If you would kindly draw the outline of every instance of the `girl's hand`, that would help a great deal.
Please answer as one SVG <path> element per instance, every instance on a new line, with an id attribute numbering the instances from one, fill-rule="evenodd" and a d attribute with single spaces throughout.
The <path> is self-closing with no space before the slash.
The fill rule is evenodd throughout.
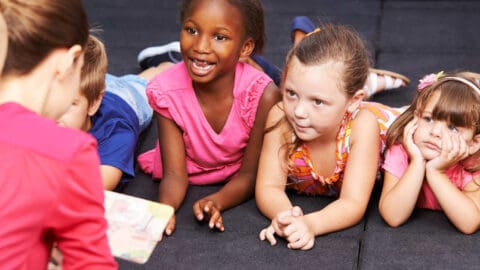
<path id="1" fill-rule="evenodd" d="M 295 206 L 283 212 L 278 213 L 269 226 L 260 231 L 259 239 L 263 241 L 267 239 L 272 246 L 276 244 L 276 240 L 273 234 L 276 234 L 281 237 L 285 237 L 284 231 L 285 227 L 281 221 L 288 217 L 296 217 L 303 216 L 303 211 L 299 206 Z"/>
<path id="2" fill-rule="evenodd" d="M 221 213 L 217 204 L 213 200 L 206 198 L 202 198 L 194 203 L 193 208 L 193 212 L 196 218 L 200 221 L 204 220 L 205 214 L 209 220 L 209 228 L 211 229 L 215 228 L 222 232 L 224 231 L 224 227 L 222 218 Z"/>
<path id="3" fill-rule="evenodd" d="M 413 136 L 417 128 L 418 124 L 418 119 L 419 118 L 415 117 L 405 126 L 403 136 L 403 144 L 411 160 L 417 159 L 418 160 L 423 160 L 423 156 L 420 151 L 417 145 L 414 143 Z"/>
<path id="4" fill-rule="evenodd" d="M 445 171 L 451 166 L 466 158 L 469 154 L 469 149 L 466 142 L 464 138 L 458 134 L 453 134 L 444 129 L 442 136 L 441 152 L 439 156 L 427 162 L 427 168 L 439 171 Z"/>
<path id="5" fill-rule="evenodd" d="M 285 236 L 289 243 L 287 248 L 294 249 L 307 250 L 312 248 L 315 243 L 315 236 L 313 232 L 305 221 L 305 219 L 303 216 L 297 217 L 290 216 L 285 218 L 281 221 L 283 226 L 285 226 L 284 232 Z"/>

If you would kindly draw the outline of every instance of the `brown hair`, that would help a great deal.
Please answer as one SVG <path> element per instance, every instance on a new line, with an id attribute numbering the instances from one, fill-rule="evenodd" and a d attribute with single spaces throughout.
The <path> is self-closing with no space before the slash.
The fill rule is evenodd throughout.
<path id="1" fill-rule="evenodd" d="M 263 50 L 266 40 L 265 35 L 264 10 L 262 5 L 259 0 L 225 0 L 229 3 L 234 6 L 239 10 L 242 15 L 242 19 L 244 24 L 247 37 L 250 37 L 254 40 L 255 46 L 253 54 L 260 54 Z M 185 19 L 198 0 L 184 0 L 180 6 L 180 21 L 183 23 Z"/>
<path id="2" fill-rule="evenodd" d="M 438 101 L 433 110 L 432 117 L 435 120 L 441 120 L 459 127 L 474 128 L 474 134 L 480 134 L 480 94 L 469 85 L 454 78 L 461 78 L 466 79 L 473 84 L 475 82 L 469 77 L 467 72 L 460 72 L 440 77 L 437 81 L 418 92 L 413 101 L 410 107 L 395 120 L 387 131 L 387 147 L 401 143 L 404 128 L 414 117 L 416 113 L 421 115 L 427 102 L 434 93 L 439 92 L 440 96 Z"/>
<path id="3" fill-rule="evenodd" d="M 8 37 L 9 47 L 3 72 L 4 75 L 8 74 L 25 75 L 35 68 L 53 50 L 57 48 L 69 48 L 77 44 L 83 47 L 87 40 L 88 34 L 88 21 L 81 0 L 37 0 L 33 1 L 29 0 L 0 0 L 0 11 L 4 16 L 8 30 Z"/>
<path id="4" fill-rule="evenodd" d="M 287 56 L 286 63 L 283 74 L 283 78 L 285 78 L 290 64 L 293 57 L 296 57 L 302 64 L 307 66 L 318 65 L 331 61 L 342 63 L 343 69 L 342 80 L 339 82 L 341 87 L 349 97 L 353 96 L 358 90 L 363 88 L 367 79 L 369 71 L 369 54 L 361 37 L 352 29 L 346 26 L 328 24 L 320 27 L 320 30 L 314 32 L 305 37 L 299 44 L 290 50 Z"/>
<path id="5" fill-rule="evenodd" d="M 80 90 L 81 94 L 85 96 L 89 104 L 91 104 L 100 97 L 105 89 L 105 77 L 108 65 L 108 61 L 104 44 L 99 39 L 92 35 L 90 35 L 84 50 L 84 64 L 81 71 L 81 75 Z"/>
<path id="6" fill-rule="evenodd" d="M 291 49 L 287 56 L 286 63 L 283 73 L 281 88 L 283 88 L 283 83 L 289 70 L 289 66 L 294 57 L 298 59 L 301 64 L 308 66 L 312 66 L 330 62 L 342 63 L 342 68 L 341 81 L 338 82 L 340 87 L 348 97 L 352 97 L 356 92 L 364 87 L 369 71 L 369 54 L 361 37 L 352 29 L 346 26 L 340 25 L 327 24 L 320 27 L 320 30 L 313 32 L 307 36 L 299 43 Z M 294 142 L 287 142 L 286 161 L 289 157 L 297 147 L 304 143 L 297 138 Z M 271 131 L 283 123 L 288 123 L 285 117 L 273 126 L 268 128 L 266 132 Z M 289 134 L 294 131 L 290 127 Z M 288 133 L 285 138 L 289 138 Z M 288 162 L 288 166 L 293 165 Z"/>

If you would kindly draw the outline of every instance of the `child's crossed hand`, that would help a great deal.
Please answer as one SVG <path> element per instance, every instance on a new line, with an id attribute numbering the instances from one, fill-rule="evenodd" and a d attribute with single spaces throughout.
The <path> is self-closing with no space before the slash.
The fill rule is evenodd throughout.
<path id="1" fill-rule="evenodd" d="M 222 218 L 220 209 L 216 203 L 212 200 L 206 197 L 195 202 L 193 206 L 193 212 L 196 218 L 200 221 L 204 220 L 205 214 L 209 220 L 209 228 L 211 229 L 215 228 L 222 232 L 224 231 L 224 226 Z"/>
<path id="2" fill-rule="evenodd" d="M 278 213 L 269 226 L 260 232 L 259 236 L 261 241 L 267 240 L 272 245 L 276 244 L 275 234 L 288 240 L 289 242 L 288 247 L 292 249 L 299 249 L 306 250 L 312 248 L 314 244 L 314 236 L 308 228 L 303 219 L 303 212 L 301 208 L 297 206 L 291 207 L 291 209 Z"/>

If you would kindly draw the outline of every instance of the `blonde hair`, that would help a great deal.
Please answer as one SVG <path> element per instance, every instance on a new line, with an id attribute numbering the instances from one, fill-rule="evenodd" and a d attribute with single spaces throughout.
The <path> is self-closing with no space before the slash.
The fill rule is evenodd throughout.
<path id="1" fill-rule="evenodd" d="M 409 108 L 396 119 L 388 130 L 386 139 L 387 143 L 387 147 L 401 143 L 404 128 L 414 117 L 416 113 L 421 114 L 431 96 L 437 92 L 441 93 L 439 99 L 432 112 L 432 119 L 445 121 L 459 127 L 474 128 L 474 134 L 480 134 L 480 94 L 468 84 L 460 80 L 456 80 L 455 78 L 466 80 L 470 83 L 474 83 L 472 78 L 468 77 L 468 73 L 464 72 L 459 73 L 449 74 L 442 76 L 437 81 L 418 92 Z"/>
<path id="2" fill-rule="evenodd" d="M 4 69 L 2 74 L 6 75 L 10 74 L 23 75 L 27 74 L 46 58 L 51 51 L 58 48 L 69 48 L 75 45 L 85 46 L 88 36 L 88 21 L 81 0 L 0 0 L 0 11 L 3 15 L 7 24 L 9 47 L 6 58 Z"/>
<path id="3" fill-rule="evenodd" d="M 81 71 L 80 93 L 87 98 L 89 104 L 91 104 L 101 96 L 105 89 L 105 77 L 108 65 L 108 60 L 104 44 L 96 37 L 92 35 L 89 35 L 84 52 L 84 64 Z"/>

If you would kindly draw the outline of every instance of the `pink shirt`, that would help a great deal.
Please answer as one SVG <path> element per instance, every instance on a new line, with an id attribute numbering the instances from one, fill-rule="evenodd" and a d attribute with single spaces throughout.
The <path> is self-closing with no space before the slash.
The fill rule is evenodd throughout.
<path id="1" fill-rule="evenodd" d="M 402 144 L 395 144 L 386 151 L 383 169 L 396 177 L 400 179 L 408 167 L 409 161 L 408 154 Z M 455 186 L 460 190 L 461 190 L 473 179 L 472 174 L 466 171 L 463 166 L 458 163 L 451 167 L 446 171 L 446 175 Z M 421 208 L 426 208 L 436 210 L 442 210 L 435 196 L 426 181 L 424 182 L 417 201 L 417 206 Z"/>
<path id="2" fill-rule="evenodd" d="M 44 118 L 16 103 L 0 104 L 0 122 L 2 126 L 0 137 L 0 269 L 45 269 L 50 256 L 52 243 L 56 241 L 63 254 L 63 269 L 118 269 L 111 254 L 106 235 L 107 224 L 104 217 L 103 194 L 96 143 L 92 137 L 79 131 L 58 127 L 55 122 Z"/>
<path id="3" fill-rule="evenodd" d="M 211 127 L 204 114 L 197 99 L 184 63 L 180 62 L 171 68 L 153 78 L 147 87 L 147 95 L 151 106 L 159 114 L 174 121 L 182 131 L 185 148 L 187 173 L 191 184 L 203 185 L 225 181 L 239 170 L 243 156 L 255 119 L 257 107 L 264 90 L 271 80 L 267 75 L 244 63 L 237 64 L 233 93 L 234 99 L 230 113 L 224 127 L 220 133 L 216 133 Z M 138 160 L 141 168 L 148 173 L 152 173 L 154 178 L 162 178 L 162 166 L 158 143 L 155 149 L 141 155 Z"/>

